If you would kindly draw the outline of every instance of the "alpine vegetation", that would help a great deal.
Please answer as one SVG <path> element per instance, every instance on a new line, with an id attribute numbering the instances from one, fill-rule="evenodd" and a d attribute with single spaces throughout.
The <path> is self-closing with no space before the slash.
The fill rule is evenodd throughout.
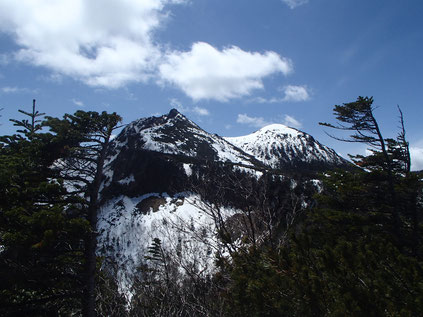
<path id="1" fill-rule="evenodd" d="M 0 275 L 0 314 L 6 316 L 315 316 L 419 316 L 423 311 L 422 173 L 410 171 L 410 155 L 402 112 L 399 108 L 399 129 L 397 137 L 386 138 L 375 116 L 372 97 L 360 97 L 355 101 L 333 107 L 337 123 L 321 123 L 328 129 L 343 130 L 348 136 L 331 135 L 342 141 L 363 143 L 371 148 L 370 154 L 354 156 L 347 160 L 305 132 L 280 124 L 268 125 L 249 135 L 226 138 L 207 132 L 174 108 L 164 115 L 138 119 L 124 126 L 120 126 L 122 118 L 116 113 L 80 111 L 55 119 L 37 111 L 34 99 L 32 112 L 20 111 L 25 118 L 12 120 L 18 129 L 14 135 L 0 137 Z M 112 134 L 122 127 L 117 137 Z"/>

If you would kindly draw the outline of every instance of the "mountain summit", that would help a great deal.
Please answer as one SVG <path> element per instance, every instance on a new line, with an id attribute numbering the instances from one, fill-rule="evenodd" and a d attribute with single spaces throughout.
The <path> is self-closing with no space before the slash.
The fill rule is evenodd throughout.
<path id="1" fill-rule="evenodd" d="M 158 117 L 143 118 L 130 123 L 120 134 L 115 140 L 114 148 L 117 153 L 125 147 L 131 147 L 164 154 L 176 155 L 187 158 L 206 161 L 213 161 L 228 162 L 250 166 L 258 166 L 263 165 L 250 154 L 245 153 L 218 135 L 208 133 L 183 115 L 177 109 L 172 109 L 169 114 Z"/>
<path id="2" fill-rule="evenodd" d="M 347 161 L 341 157 L 333 150 L 321 144 L 310 135 L 306 133 L 290 127 L 280 124 L 272 124 L 262 128 L 255 132 L 245 136 L 224 138 L 228 141 L 259 160 L 268 166 L 275 169 L 292 168 L 302 168 L 306 167 L 312 169 L 334 166 L 346 165 Z"/>
<path id="3" fill-rule="evenodd" d="M 272 211 L 272 226 L 277 225 L 283 227 L 291 212 L 289 207 L 298 204 L 304 208 L 318 189 L 312 173 L 306 174 L 311 170 L 324 170 L 346 162 L 332 150 L 322 145 L 306 133 L 281 125 L 270 125 L 248 136 L 233 138 L 223 138 L 215 134 L 209 134 L 174 108 L 169 113 L 158 117 L 141 118 L 127 125 L 111 143 L 106 164 L 101 195 L 101 210 L 98 221 L 98 253 L 107 259 L 109 267 L 118 277 L 120 290 L 130 298 L 132 283 L 139 267 L 148 263 L 146 257 L 153 244 L 159 241 L 162 249 L 175 261 L 174 265 L 184 274 L 205 276 L 215 269 L 216 253 L 222 254 L 226 252 L 218 234 L 224 226 L 226 237 L 233 241 L 241 241 L 243 236 L 248 234 L 250 226 L 264 216 L 259 213 L 265 202 Z M 257 236 L 269 234 L 266 227 L 257 228 Z M 243 210 L 251 210 L 251 217 L 247 219 Z M 294 188 L 299 194 L 298 199 L 291 193 Z M 291 173 L 294 167 L 299 173 Z M 283 206 L 275 209 L 270 206 Z"/>

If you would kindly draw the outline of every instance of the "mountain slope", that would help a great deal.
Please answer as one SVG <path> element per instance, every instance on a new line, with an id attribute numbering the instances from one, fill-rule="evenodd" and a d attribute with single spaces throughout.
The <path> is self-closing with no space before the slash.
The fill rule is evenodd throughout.
<path id="1" fill-rule="evenodd" d="M 305 133 L 279 125 L 272 125 L 248 136 L 236 138 L 223 138 L 205 131 L 173 108 L 167 115 L 139 119 L 127 125 L 111 144 L 106 164 L 101 196 L 102 206 L 98 221 L 98 254 L 104 256 L 109 267 L 118 277 L 120 290 L 131 297 L 131 285 L 140 266 L 150 264 L 146 258 L 153 243 L 158 239 L 168 259 L 180 274 L 180 278 L 192 274 L 208 275 L 214 271 L 216 254 L 225 254 L 226 250 L 221 238 L 223 233 L 226 240 L 241 244 L 242 238 L 254 231 L 254 236 L 248 242 L 286 230 L 288 219 L 294 219 L 294 213 L 305 209 L 317 189 L 315 182 L 307 176 L 299 175 L 298 179 L 273 169 L 293 165 L 293 161 L 311 165 L 314 161 L 332 164 L 343 162 L 333 151 L 323 146 Z M 266 225 L 259 222 L 267 218 Z"/>
<path id="2" fill-rule="evenodd" d="M 297 167 L 308 167 L 313 168 L 327 166 L 338 166 L 347 164 L 346 160 L 341 157 L 333 150 L 321 144 L 308 134 L 281 124 L 273 124 L 264 127 L 257 131 L 249 135 L 237 137 L 228 137 L 224 139 L 271 167 L 277 169 Z"/>
<path id="3" fill-rule="evenodd" d="M 125 146 L 132 147 L 165 154 L 178 155 L 194 158 L 201 160 L 228 162 L 236 163 L 250 166 L 263 165 L 250 155 L 243 152 L 220 136 L 206 132 L 193 122 L 185 117 L 175 109 L 172 109 L 169 114 L 157 117 L 142 118 L 129 124 L 116 139 L 114 143 L 115 150 L 118 151 Z"/>

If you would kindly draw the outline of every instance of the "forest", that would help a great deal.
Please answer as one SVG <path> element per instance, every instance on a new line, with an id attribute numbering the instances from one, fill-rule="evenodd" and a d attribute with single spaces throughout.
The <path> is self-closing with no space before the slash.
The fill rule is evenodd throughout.
<path id="1" fill-rule="evenodd" d="M 219 221 L 219 208 L 215 210 L 219 238 L 228 250 L 226 254 L 216 254 L 216 272 L 206 278 L 195 275 L 181 276 L 173 264 L 172 257 L 163 249 L 160 239 L 154 239 L 132 288 L 131 302 L 118 289 L 119 281 L 103 267 L 107 259 L 97 255 L 97 218 L 101 202 L 101 192 L 104 168 L 114 131 L 120 127 L 122 119 L 117 113 L 81 111 L 55 118 L 37 111 L 34 99 L 31 112 L 19 110 L 24 119 L 11 119 L 16 127 L 16 134 L 0 136 L 0 316 L 405 316 L 421 316 L 423 312 L 423 173 L 410 171 L 411 161 L 404 119 L 399 107 L 399 130 L 395 138 L 384 138 L 374 112 L 373 97 L 359 97 L 354 101 L 334 106 L 333 111 L 336 123 L 319 123 L 341 142 L 363 143 L 369 147 L 371 154 L 350 156 L 353 167 L 323 171 L 317 175 L 322 188 L 300 212 L 285 199 L 280 199 L 280 205 L 267 205 L 261 200 L 245 210 L 249 228 L 240 245 L 227 235 L 227 224 Z M 291 209 L 289 220 L 272 222 L 272 233 L 256 238 L 262 228 L 270 225 L 267 215 L 282 207 Z M 218 205 L 217 196 L 210 196 L 210 207 Z M 260 194 L 253 192 L 247 199 L 260 200 Z M 302 194 L 289 192 L 289 199 Z"/>

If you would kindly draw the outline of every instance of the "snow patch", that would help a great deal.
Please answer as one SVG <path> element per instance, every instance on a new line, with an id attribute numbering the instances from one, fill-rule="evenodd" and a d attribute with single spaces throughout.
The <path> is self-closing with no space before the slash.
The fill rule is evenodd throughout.
<path id="1" fill-rule="evenodd" d="M 185 173 L 189 178 L 192 174 L 192 171 L 191 164 L 185 164 L 184 162 L 183 167 L 185 171 Z"/>
<path id="2" fill-rule="evenodd" d="M 132 277 L 138 267 L 143 263 L 154 238 L 159 238 L 165 251 L 173 255 L 178 262 L 180 270 L 191 270 L 204 275 L 212 273 L 215 269 L 214 263 L 216 252 L 225 253 L 223 246 L 219 241 L 213 215 L 210 211 L 211 206 L 202 201 L 199 195 L 185 192 L 177 194 L 172 197 L 166 194 L 152 193 L 138 197 L 132 198 L 125 196 L 118 197 L 110 201 L 102 208 L 99 216 L 98 225 L 98 254 L 116 262 L 118 280 L 120 281 L 119 289 L 130 299 L 132 295 L 130 290 Z M 223 208 L 221 211 L 224 219 L 239 212 L 230 208 Z M 152 200 L 151 207 L 146 210 L 139 206 L 148 199 Z"/>

